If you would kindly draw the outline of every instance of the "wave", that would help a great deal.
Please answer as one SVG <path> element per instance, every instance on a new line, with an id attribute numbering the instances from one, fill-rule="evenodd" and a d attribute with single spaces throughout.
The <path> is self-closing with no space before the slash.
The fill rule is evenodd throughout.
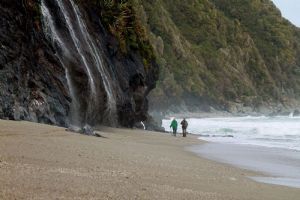
<path id="1" fill-rule="evenodd" d="M 251 116 L 245 117 L 238 117 L 216 118 L 204 118 L 196 119 L 194 118 L 188 119 L 189 125 L 188 132 L 199 135 L 200 138 L 208 141 L 226 143 L 246 144 L 263 146 L 268 147 L 273 147 L 300 150 L 300 117 L 282 116 L 272 116 L 274 117 L 261 116 L 257 117 Z M 168 129 L 170 120 L 163 120 L 163 126 Z"/>

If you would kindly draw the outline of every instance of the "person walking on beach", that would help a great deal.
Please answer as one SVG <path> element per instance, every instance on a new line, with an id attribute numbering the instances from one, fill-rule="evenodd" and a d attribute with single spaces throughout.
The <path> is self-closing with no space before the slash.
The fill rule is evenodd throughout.
<path id="1" fill-rule="evenodd" d="M 174 129 L 173 130 L 173 136 L 176 136 L 178 123 L 177 122 L 175 118 L 174 118 L 171 123 L 170 128 Z"/>
<path id="2" fill-rule="evenodd" d="M 187 122 L 185 118 L 181 121 L 183 135 L 183 137 L 186 137 L 187 133 L 188 122 Z"/>

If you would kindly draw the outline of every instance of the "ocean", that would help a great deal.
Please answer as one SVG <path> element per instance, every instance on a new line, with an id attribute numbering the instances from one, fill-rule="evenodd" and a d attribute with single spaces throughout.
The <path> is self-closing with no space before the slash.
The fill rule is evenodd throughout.
<path id="1" fill-rule="evenodd" d="M 230 144 L 242 144 L 288 149 L 300 151 L 300 117 L 279 116 L 273 117 L 267 117 L 263 116 L 259 117 L 253 117 L 250 116 L 246 117 L 239 117 L 217 118 L 210 118 L 188 119 L 189 126 L 188 127 L 188 132 L 198 135 L 202 139 L 207 141 Z M 168 131 L 170 130 L 169 126 L 171 120 L 163 120 L 163 127 Z M 181 120 L 182 119 L 178 119 L 179 125 Z M 181 132 L 180 125 L 178 131 Z"/>
<path id="2" fill-rule="evenodd" d="M 187 119 L 189 126 L 187 132 L 199 135 L 199 139 L 209 141 L 209 143 L 188 147 L 187 150 L 191 151 L 202 157 L 212 160 L 232 165 L 241 168 L 258 172 L 262 172 L 266 176 L 254 177 L 248 177 L 259 182 L 270 184 L 282 185 L 296 188 L 300 188 L 300 117 L 284 116 L 268 117 L 264 116 L 258 117 L 249 117 L 240 117 Z M 163 126 L 167 131 L 171 131 L 169 127 L 171 120 L 167 119 L 163 121 Z M 180 123 L 181 119 L 176 119 Z M 180 125 L 178 131 L 181 132 Z"/>

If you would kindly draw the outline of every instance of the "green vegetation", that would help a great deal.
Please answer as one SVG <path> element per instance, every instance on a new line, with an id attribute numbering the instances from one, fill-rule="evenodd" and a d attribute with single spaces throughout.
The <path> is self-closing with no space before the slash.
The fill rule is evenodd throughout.
<path id="1" fill-rule="evenodd" d="M 27 13 L 31 13 L 35 22 L 36 23 L 38 24 L 40 20 L 41 16 L 40 0 L 26 0 L 23 2 L 25 7 L 29 12 Z"/>
<path id="2" fill-rule="evenodd" d="M 157 88 L 151 93 L 151 98 L 157 108 L 179 103 L 188 104 L 192 103 L 218 105 L 226 109 L 233 103 L 238 103 L 248 106 L 256 106 L 274 103 L 288 104 L 294 99 L 298 100 L 300 96 L 300 31 L 286 20 L 282 18 L 279 11 L 270 0 L 149 0 L 88 0 L 84 3 L 89 3 L 100 9 L 102 21 L 107 29 L 118 39 L 122 52 L 126 53 L 130 48 L 140 51 L 146 67 L 155 57 L 160 67 L 160 79 L 157 84 Z"/>
<path id="3" fill-rule="evenodd" d="M 161 102 L 162 106 L 169 105 L 173 103 L 184 103 L 189 104 L 191 99 L 199 104 L 209 102 L 227 107 L 230 103 L 242 103 L 246 106 L 257 106 L 262 104 L 277 103 L 287 104 L 286 99 L 298 99 L 300 95 L 300 58 L 299 54 L 300 48 L 300 31 L 283 18 L 278 10 L 270 0 L 184 0 L 139 0 L 140 4 L 145 12 L 149 34 L 161 67 L 161 74 L 157 89 L 152 94 L 152 99 L 156 102 Z"/>
<path id="4" fill-rule="evenodd" d="M 88 0 L 84 1 L 80 0 L 77 0 L 77 3 L 83 3 L 90 6 L 94 6 L 99 12 L 102 18 L 102 22 L 109 32 L 113 35 L 118 39 L 120 49 L 125 55 L 129 49 L 139 51 L 143 59 L 146 70 L 155 58 L 153 49 L 151 45 L 145 28 L 142 24 L 140 19 L 137 13 L 137 4 L 135 0 Z"/>

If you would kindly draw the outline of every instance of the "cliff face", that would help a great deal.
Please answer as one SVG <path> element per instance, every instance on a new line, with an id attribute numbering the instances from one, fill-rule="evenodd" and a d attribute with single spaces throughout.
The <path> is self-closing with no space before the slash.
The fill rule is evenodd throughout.
<path id="1" fill-rule="evenodd" d="M 299 106 L 300 92 L 300 30 L 281 17 L 279 11 L 270 0 L 255 0 L 251 1 L 235 0 L 126 0 L 122 1 L 82 0 L 43 0 L 39 1 L 29 0 L 0 1 L 0 118 L 19 120 L 27 120 L 64 126 L 74 125 L 78 126 L 103 124 L 115 126 L 133 126 L 135 123 L 148 120 L 148 95 L 155 87 L 160 67 L 160 77 L 156 88 L 151 94 L 151 110 L 180 112 L 185 111 L 212 111 L 216 109 L 234 112 L 279 112 L 287 108 Z"/>
<path id="2" fill-rule="evenodd" d="M 67 122 L 65 118 L 68 114 L 71 100 L 69 96 L 63 68 L 61 66 L 54 54 L 55 53 L 44 37 L 34 10 L 33 4 L 23 4 L 22 1 L 14 0 L 12 1 L 1 1 L 0 6 L 0 18 L 1 22 L 0 35 L 0 111 L 0 118 L 5 118 L 17 120 L 27 120 L 60 125 L 65 126 Z"/>
<path id="3" fill-rule="evenodd" d="M 102 25 L 101 6 L 94 6 L 88 3 L 75 5 L 74 1 L 65 1 L 60 5 L 61 1 L 35 1 L 29 0 L 23 1 L 14 0 L 10 1 L 1 1 L 0 6 L 1 27 L 0 32 L 0 118 L 4 119 L 25 120 L 65 126 L 73 125 L 78 126 L 103 124 L 112 125 L 133 126 L 136 122 L 145 121 L 148 117 L 147 112 L 148 108 L 147 95 L 155 87 L 155 83 L 158 77 L 158 67 L 153 57 L 147 56 L 137 48 L 126 45 L 121 49 L 119 39 L 108 30 L 109 25 Z"/>
<path id="4" fill-rule="evenodd" d="M 117 100 L 117 109 L 118 123 L 124 126 L 132 126 L 134 123 L 142 121 L 145 123 L 151 118 L 148 114 L 148 101 L 147 97 L 152 90 L 156 87 L 156 83 L 159 75 L 159 66 L 154 55 L 154 51 L 150 43 L 149 38 L 144 27 L 136 13 L 134 1 L 112 1 L 108 3 L 105 1 L 84 1 L 78 0 L 78 4 L 86 11 L 86 18 L 94 34 L 100 34 L 102 46 L 104 46 L 103 52 L 104 52 L 107 65 L 112 69 L 116 83 L 115 88 Z"/>
<path id="5" fill-rule="evenodd" d="M 160 78 L 157 89 L 154 90 L 151 96 L 153 110 L 170 110 L 176 112 L 202 110 L 209 111 L 213 108 L 233 112 L 276 112 L 289 107 L 298 107 L 300 94 L 299 80 L 300 58 L 299 54 L 300 48 L 300 31 L 281 16 L 280 12 L 270 0 L 253 0 L 249 1 L 239 0 L 188 0 L 184 1 L 176 0 L 139 0 L 143 20 L 146 24 L 161 67 Z"/>

